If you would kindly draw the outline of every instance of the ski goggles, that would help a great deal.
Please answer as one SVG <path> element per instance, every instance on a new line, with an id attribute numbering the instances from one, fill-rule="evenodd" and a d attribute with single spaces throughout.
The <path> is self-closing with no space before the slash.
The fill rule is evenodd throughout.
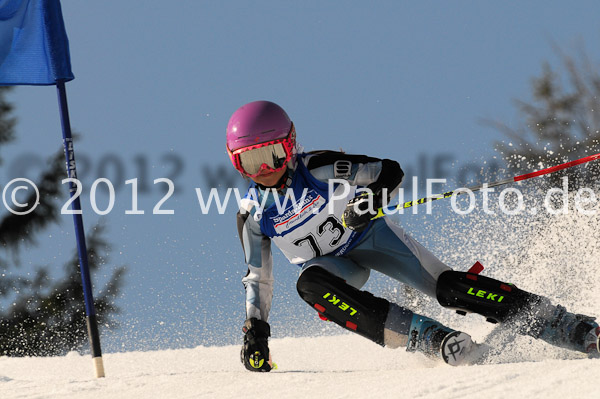
<path id="1" fill-rule="evenodd" d="M 294 151 L 295 139 L 295 130 L 293 124 L 287 137 L 273 140 L 242 148 L 232 151 L 228 150 L 232 163 L 239 172 L 248 177 L 256 177 L 266 171 L 272 173 L 277 172 L 285 168 L 292 157 Z"/>

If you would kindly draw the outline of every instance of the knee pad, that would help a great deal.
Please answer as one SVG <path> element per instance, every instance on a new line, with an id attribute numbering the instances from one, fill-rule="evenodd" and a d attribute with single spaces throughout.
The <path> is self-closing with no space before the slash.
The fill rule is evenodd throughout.
<path id="1" fill-rule="evenodd" d="M 473 312 L 484 316 L 488 321 L 493 323 L 504 322 L 509 318 L 540 303 L 543 298 L 539 296 L 519 289 L 514 285 L 473 273 L 468 272 L 446 271 L 439 276 L 436 288 L 437 301 L 444 307 L 456 310 L 460 314 L 464 315 Z"/>
<path id="2" fill-rule="evenodd" d="M 389 308 L 389 302 L 383 298 L 379 298 L 366 291 L 359 290 L 349 285 L 342 279 L 317 266 L 311 266 L 302 273 L 297 282 L 297 290 L 302 299 L 317 310 L 320 314 L 344 328 L 357 333 L 379 344 L 384 346 L 384 327 Z"/>

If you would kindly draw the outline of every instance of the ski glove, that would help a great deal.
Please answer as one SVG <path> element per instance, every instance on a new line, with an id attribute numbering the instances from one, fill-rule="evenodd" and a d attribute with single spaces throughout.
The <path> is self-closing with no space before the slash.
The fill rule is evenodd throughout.
<path id="1" fill-rule="evenodd" d="M 347 203 L 346 208 L 342 216 L 342 221 L 345 227 L 358 232 L 361 232 L 365 230 L 373 217 L 377 215 L 377 210 L 381 205 L 381 200 L 379 195 L 366 192 L 352 199 Z"/>
<path id="2" fill-rule="evenodd" d="M 251 371 L 268 372 L 272 369 L 272 365 L 268 345 L 268 337 L 270 337 L 270 327 L 267 322 L 253 318 L 246 320 L 242 329 L 245 334 L 243 346 L 241 352 L 241 360 L 247 370 Z"/>

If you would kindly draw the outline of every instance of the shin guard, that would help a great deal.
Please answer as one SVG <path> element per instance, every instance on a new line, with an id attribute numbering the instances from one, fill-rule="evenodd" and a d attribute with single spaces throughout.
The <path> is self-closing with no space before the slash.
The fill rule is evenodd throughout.
<path id="1" fill-rule="evenodd" d="M 376 297 L 367 291 L 359 290 L 349 285 L 342 279 L 317 266 L 311 266 L 302 273 L 297 282 L 297 290 L 302 299 L 317 310 L 320 314 L 344 328 L 357 333 L 375 342 L 380 345 L 384 345 L 384 327 L 390 304 L 386 299 Z"/>
<path id="2" fill-rule="evenodd" d="M 437 300 L 442 306 L 453 309 L 462 314 L 473 312 L 484 316 L 491 323 L 503 322 L 511 317 L 532 309 L 543 301 L 543 297 L 521 290 L 511 284 L 469 272 L 445 271 L 439 277 L 436 289 Z"/>

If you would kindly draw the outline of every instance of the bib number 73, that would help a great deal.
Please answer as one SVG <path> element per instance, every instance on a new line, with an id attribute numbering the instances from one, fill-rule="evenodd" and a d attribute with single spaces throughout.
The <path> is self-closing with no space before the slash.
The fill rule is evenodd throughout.
<path id="1" fill-rule="evenodd" d="M 323 250 L 320 245 L 324 245 L 327 246 L 326 253 L 329 253 L 331 249 L 335 248 L 339 243 L 345 231 L 342 222 L 331 214 L 325 221 L 318 225 L 316 232 L 317 234 L 310 233 L 302 238 L 296 239 L 293 243 L 294 245 L 299 246 L 308 245 L 314 253 L 314 257 L 318 257 L 323 255 Z M 325 232 L 330 232 L 333 234 L 333 238 L 327 243 L 324 239 Z"/>

